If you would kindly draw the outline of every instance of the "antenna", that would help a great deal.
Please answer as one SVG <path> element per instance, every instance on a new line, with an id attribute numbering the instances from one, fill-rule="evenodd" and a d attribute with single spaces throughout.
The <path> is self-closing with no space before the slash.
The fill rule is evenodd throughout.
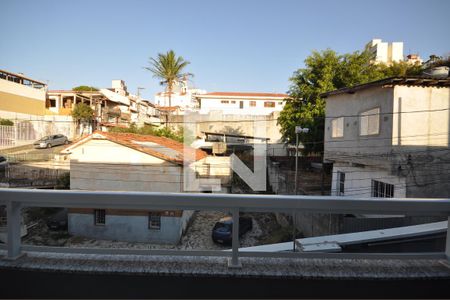
<path id="1" fill-rule="evenodd" d="M 137 87 L 137 96 L 140 97 L 140 91 L 146 89 L 143 87 Z"/>

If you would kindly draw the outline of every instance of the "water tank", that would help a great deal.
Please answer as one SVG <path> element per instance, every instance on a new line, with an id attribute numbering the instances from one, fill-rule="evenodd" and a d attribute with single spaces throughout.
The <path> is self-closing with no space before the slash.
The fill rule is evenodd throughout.
<path id="1" fill-rule="evenodd" d="M 424 71 L 424 75 L 429 76 L 435 78 L 447 78 L 449 75 L 449 70 L 450 68 L 446 66 L 438 66 L 440 67 L 435 67 Z"/>

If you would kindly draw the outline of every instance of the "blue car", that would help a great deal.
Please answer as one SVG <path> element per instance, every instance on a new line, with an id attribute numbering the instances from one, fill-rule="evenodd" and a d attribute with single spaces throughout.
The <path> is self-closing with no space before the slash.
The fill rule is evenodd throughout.
<path id="1" fill-rule="evenodd" d="M 232 240 L 232 236 L 233 222 L 232 217 L 226 217 L 219 220 L 214 226 L 212 233 L 212 238 L 214 242 L 222 244 L 231 244 Z M 239 217 L 239 237 L 240 237 L 252 229 L 252 217 Z"/>

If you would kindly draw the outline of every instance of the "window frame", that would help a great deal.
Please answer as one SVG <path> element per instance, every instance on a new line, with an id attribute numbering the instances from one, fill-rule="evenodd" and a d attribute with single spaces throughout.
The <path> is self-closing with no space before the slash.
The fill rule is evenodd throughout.
<path id="1" fill-rule="evenodd" d="M 264 107 L 267 108 L 275 108 L 276 106 L 275 102 L 273 101 L 264 101 Z"/>
<path id="2" fill-rule="evenodd" d="M 380 120 L 381 112 L 381 108 L 379 107 L 375 107 L 370 109 L 363 111 L 359 113 L 359 135 L 362 136 L 375 136 L 380 134 L 380 127 L 381 123 Z M 370 121 L 376 120 L 377 128 L 376 132 L 371 132 L 370 127 Z M 366 129 L 367 127 L 367 132 L 363 133 L 363 124 L 367 122 Z M 378 111 L 375 113 L 371 113 L 371 111 Z"/>
<path id="3" fill-rule="evenodd" d="M 252 100 L 249 102 L 249 106 L 252 107 L 256 107 L 256 101 Z"/>
<path id="4" fill-rule="evenodd" d="M 106 210 L 104 209 L 94 209 L 94 225 L 97 226 L 105 226 L 106 224 Z"/>
<path id="5" fill-rule="evenodd" d="M 343 138 L 344 136 L 344 117 L 336 117 L 331 120 L 331 138 L 334 139 Z M 335 135 L 335 128 L 339 129 L 339 124 L 341 128 L 341 130 L 340 135 Z M 336 134 L 337 132 L 339 130 L 336 130 Z M 336 124 L 336 128 L 335 126 Z"/>
<path id="6" fill-rule="evenodd" d="M 160 231 L 161 229 L 161 214 L 158 212 L 149 212 L 148 215 L 148 228 L 149 230 Z M 153 222 L 156 222 L 157 225 L 153 225 Z M 157 218 L 156 220 L 151 218 Z"/>
<path id="7" fill-rule="evenodd" d="M 384 198 L 394 198 L 395 192 L 395 185 L 381 181 L 372 179 L 371 184 L 371 197 Z"/>
<path id="8" fill-rule="evenodd" d="M 344 196 L 345 194 L 345 172 L 339 171 L 337 171 L 337 175 L 336 192 L 337 196 Z"/>

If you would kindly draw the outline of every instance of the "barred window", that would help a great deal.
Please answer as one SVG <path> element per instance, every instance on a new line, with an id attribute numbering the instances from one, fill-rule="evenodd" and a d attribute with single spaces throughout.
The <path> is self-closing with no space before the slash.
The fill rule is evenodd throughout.
<path id="1" fill-rule="evenodd" d="M 104 209 L 98 209 L 94 210 L 94 224 L 97 225 L 105 225 L 105 223 L 106 217 L 105 219 L 106 214 Z"/>
<path id="2" fill-rule="evenodd" d="M 156 230 L 160 230 L 161 228 L 161 217 L 159 213 L 154 212 L 150 212 L 149 215 L 149 224 L 148 222 L 149 229 Z"/>
<path id="3" fill-rule="evenodd" d="M 380 181 L 372 180 L 372 197 L 394 198 L 394 185 L 386 183 Z"/>

